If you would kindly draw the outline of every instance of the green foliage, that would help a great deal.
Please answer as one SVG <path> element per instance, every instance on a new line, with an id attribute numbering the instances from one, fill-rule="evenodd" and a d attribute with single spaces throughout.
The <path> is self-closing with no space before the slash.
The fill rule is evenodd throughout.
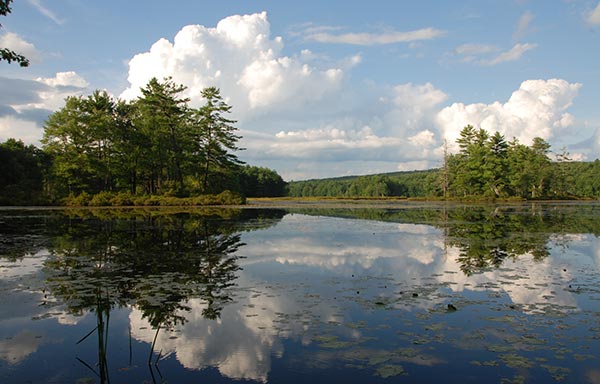
<path id="1" fill-rule="evenodd" d="M 246 203 L 245 197 L 237 192 L 226 190 L 218 194 L 208 194 L 191 197 L 181 197 L 158 195 L 134 195 L 128 192 L 114 192 L 102 191 L 97 194 L 91 195 L 84 191 L 77 195 L 72 194 L 62 199 L 61 204 L 66 206 L 79 207 L 105 207 L 112 206 L 116 207 L 131 206 L 211 206 L 234 205 L 242 205 Z"/>
<path id="2" fill-rule="evenodd" d="M 13 139 L 9 139 L 5 142 L 0 144 L 0 205 L 24 205 L 33 203 L 38 204 L 48 204 L 43 194 L 43 188 L 44 176 L 50 160 L 44 153 L 33 145 L 25 146 L 23 142 Z"/>
<path id="3" fill-rule="evenodd" d="M 347 197 L 351 198 L 370 197 L 416 197 L 433 196 L 437 193 L 435 180 L 437 176 L 437 170 L 417 171 L 364 176 L 317 180 L 312 180 L 292 182 L 288 183 L 288 195 L 292 197 Z"/>
<path id="4" fill-rule="evenodd" d="M 214 87 L 210 87 L 203 90 L 201 95 L 206 101 L 204 105 L 196 110 L 192 110 L 190 115 L 192 131 L 193 156 L 192 161 L 194 171 L 201 179 L 202 193 L 215 193 L 224 188 L 233 188 L 231 173 L 239 173 L 239 168 L 243 163 L 232 153 L 242 149 L 237 146 L 237 141 L 242 137 L 235 135 L 234 120 L 226 119 L 225 114 L 230 113 L 231 107 L 224 102 L 220 94 L 220 90 Z"/>
<path id="5" fill-rule="evenodd" d="M 573 176 L 573 181 L 571 187 L 576 193 L 578 195 L 596 198 L 600 198 L 600 160 L 597 159 L 593 162 L 572 162 L 564 164 L 564 172 Z"/>
<path id="6" fill-rule="evenodd" d="M 111 192 L 102 191 L 97 194 L 93 195 L 88 204 L 90 206 L 94 206 L 98 207 L 105 206 L 111 206 L 114 196 Z"/>
<path id="7" fill-rule="evenodd" d="M 287 192 L 287 184 L 276 171 L 263 167 L 259 167 L 247 165 L 240 171 L 240 186 L 242 194 L 248 197 L 278 197 L 285 196 Z"/>
<path id="8" fill-rule="evenodd" d="M 136 204 L 134 204 L 135 198 L 135 196 L 128 192 L 119 192 L 117 193 L 111 197 L 110 201 L 110 205 L 112 206 L 116 206 L 120 207 L 125 206 L 132 206 Z"/>
<path id="9" fill-rule="evenodd" d="M 484 129 L 475 130 L 470 124 L 461 131 L 460 136 L 457 140 L 460 150 L 458 154 L 449 162 L 450 166 L 450 172 L 455 176 L 451 180 L 450 189 L 454 188 L 456 195 L 469 196 L 489 194 L 488 189 L 494 189 L 493 182 L 499 176 L 491 163 L 496 163 L 501 160 L 495 157 L 491 150 L 492 146 L 488 133 Z"/>
<path id="10" fill-rule="evenodd" d="M 90 203 L 91 197 L 86 191 L 83 192 L 77 195 L 71 194 L 68 196 L 62 199 L 61 204 L 67 206 L 79 207 L 86 206 Z"/>
<path id="11" fill-rule="evenodd" d="M 217 195 L 216 196 L 217 201 L 223 205 L 238 205 L 245 204 L 246 201 L 244 197 L 238 193 L 229 190 L 225 190 Z"/>
<path id="12" fill-rule="evenodd" d="M 0 48 L 0 61 L 3 60 L 7 61 L 9 63 L 14 62 L 18 63 L 21 67 L 28 67 L 29 65 L 29 61 L 26 57 L 6 48 Z"/>
<path id="13" fill-rule="evenodd" d="M 44 136 L 42 140 L 45 152 L 52 156 L 53 160 L 50 176 L 49 186 L 54 196 L 58 197 L 73 193 L 78 194 L 84 191 L 92 194 L 113 189 L 115 185 L 115 177 L 112 167 L 115 156 L 115 150 L 114 141 L 116 125 L 113 124 L 116 104 L 112 98 L 105 92 L 96 91 L 86 98 L 80 97 L 67 97 L 65 107 L 51 115 L 46 122 Z"/>
<path id="14" fill-rule="evenodd" d="M 183 168 L 184 158 L 188 154 L 184 149 L 188 127 L 187 122 L 188 117 L 187 104 L 190 100 L 179 96 L 186 88 L 181 85 L 177 85 L 168 79 L 161 83 L 153 77 L 142 91 L 142 96 L 134 104 L 135 112 L 131 120 L 136 133 L 140 134 L 136 142 L 143 147 L 135 151 L 139 156 L 137 160 L 138 168 L 134 171 L 138 176 L 135 182 L 141 182 L 145 193 L 155 194 L 164 192 L 164 188 L 173 190 L 178 195 L 182 195 L 184 191 L 184 181 Z"/>
<path id="15" fill-rule="evenodd" d="M 530 147 L 520 144 L 516 139 L 511 142 L 507 143 L 502 135 L 496 132 L 491 136 L 482 129 L 476 130 L 469 125 L 463 128 L 457 141 L 460 149 L 459 154 L 449 155 L 447 163 L 450 176 L 449 191 L 449 197 L 486 198 L 500 198 L 515 197 L 536 199 L 554 197 L 563 197 L 567 195 L 558 185 L 567 179 L 565 171 L 558 178 L 548 156 L 550 145 L 542 139 L 537 136 Z"/>

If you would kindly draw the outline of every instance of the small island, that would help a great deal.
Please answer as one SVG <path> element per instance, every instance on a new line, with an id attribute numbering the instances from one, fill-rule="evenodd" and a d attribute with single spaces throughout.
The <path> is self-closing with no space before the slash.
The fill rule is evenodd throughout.
<path id="1" fill-rule="evenodd" d="M 86 97 L 67 97 L 64 107 L 49 116 L 45 125 L 41 149 L 33 145 L 26 146 L 21 140 L 9 139 L 0 145 L 0 205 L 59 205 L 74 206 L 235 205 L 244 203 L 246 197 L 285 196 L 285 182 L 274 170 L 244 164 L 237 156 L 239 137 L 236 133 L 235 122 L 225 116 L 232 108 L 222 100 L 219 88 L 207 87 L 201 94 L 206 103 L 197 109 L 189 107 L 189 99 L 179 97 L 186 87 L 176 84 L 168 78 L 161 82 L 154 77 L 142 91 L 142 96 L 132 102 L 113 99 L 107 92 L 98 90 Z"/>

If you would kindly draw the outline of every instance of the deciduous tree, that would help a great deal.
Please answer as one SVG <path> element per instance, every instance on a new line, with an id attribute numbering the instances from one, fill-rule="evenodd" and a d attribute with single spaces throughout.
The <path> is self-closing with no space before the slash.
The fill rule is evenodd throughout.
<path id="1" fill-rule="evenodd" d="M 58 195 L 65 193 L 61 190 L 65 187 L 67 193 L 78 193 L 82 192 L 95 193 L 113 188 L 112 166 L 113 156 L 113 133 L 115 126 L 115 102 L 106 92 L 96 91 L 86 98 L 80 97 L 68 97 L 64 107 L 51 115 L 46 122 L 44 136 L 42 140 L 44 150 L 52 156 L 53 162 L 50 181 L 53 189 Z"/>

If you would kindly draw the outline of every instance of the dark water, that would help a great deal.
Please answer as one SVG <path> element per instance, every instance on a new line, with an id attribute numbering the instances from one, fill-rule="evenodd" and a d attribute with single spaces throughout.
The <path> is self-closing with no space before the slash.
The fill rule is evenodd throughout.
<path id="1" fill-rule="evenodd" d="M 408 382 L 431 383 L 528 382 L 600 383 L 600 203 L 489 206 L 427 205 L 372 207 L 201 210 L 182 212 L 174 210 L 63 210 L 0 210 L 0 383 L 183 383 L 190 382 L 347 383 Z"/>

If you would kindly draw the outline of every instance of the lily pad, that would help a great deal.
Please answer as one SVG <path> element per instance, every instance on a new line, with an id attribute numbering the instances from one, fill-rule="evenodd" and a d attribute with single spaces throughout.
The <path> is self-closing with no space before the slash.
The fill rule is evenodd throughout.
<path id="1" fill-rule="evenodd" d="M 499 356 L 502 360 L 508 367 L 515 368 L 523 368 L 528 369 L 533 367 L 533 363 L 527 358 L 520 355 L 514 354 L 503 354 Z"/>
<path id="2" fill-rule="evenodd" d="M 375 375 L 383 378 L 387 378 L 394 377 L 400 375 L 407 375 L 406 371 L 404 369 L 401 365 L 387 364 L 378 367 L 375 373 Z"/>

